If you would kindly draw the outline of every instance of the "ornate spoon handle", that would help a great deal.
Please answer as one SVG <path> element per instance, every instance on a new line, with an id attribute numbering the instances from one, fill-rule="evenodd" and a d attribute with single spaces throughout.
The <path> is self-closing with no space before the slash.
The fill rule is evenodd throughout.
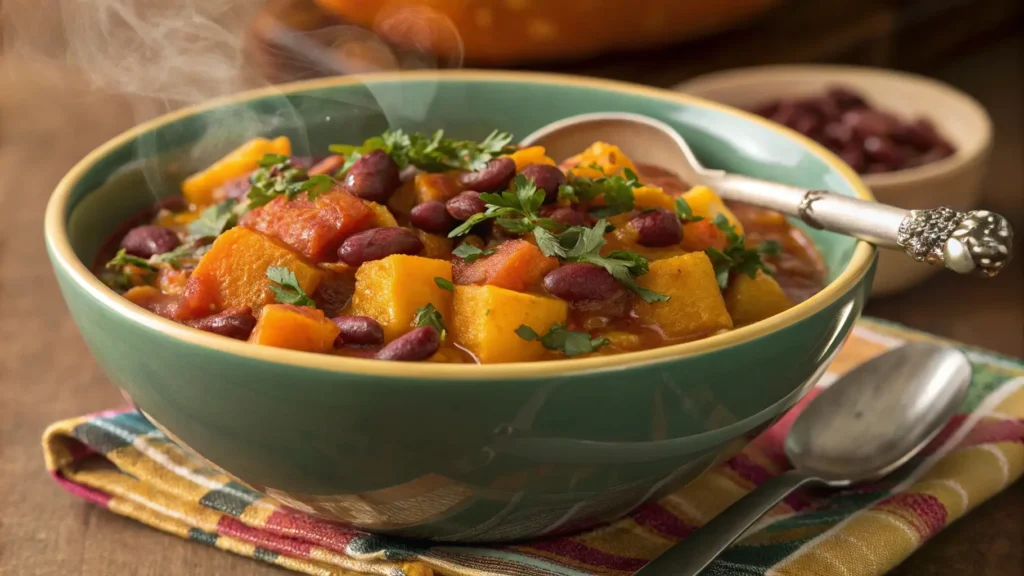
<path id="1" fill-rule="evenodd" d="M 917 261 L 943 265 L 957 273 L 988 277 L 996 276 L 1012 258 L 1012 229 L 1007 219 L 998 214 L 984 210 L 960 212 L 944 207 L 921 210 L 907 210 L 820 190 L 808 190 L 733 174 L 720 173 L 706 183 L 721 193 L 724 198 L 776 210 L 799 218 L 812 227 L 852 236 L 886 248 L 900 249 Z"/>

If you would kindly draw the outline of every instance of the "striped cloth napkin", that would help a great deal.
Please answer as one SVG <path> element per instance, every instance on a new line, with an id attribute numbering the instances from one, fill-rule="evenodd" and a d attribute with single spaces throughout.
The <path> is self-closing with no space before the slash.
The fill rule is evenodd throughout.
<path id="1" fill-rule="evenodd" d="M 174 535 L 307 574 L 325 575 L 363 573 L 393 576 L 423 576 L 435 573 L 467 576 L 514 575 L 570 576 L 631 573 L 759 484 L 787 467 L 781 440 L 802 404 L 732 459 L 661 501 L 644 504 L 623 520 L 577 535 L 502 546 L 435 545 L 361 533 L 304 515 L 233 481 L 185 453 L 137 412 L 105 412 L 55 423 L 45 433 L 43 444 L 47 466 L 58 483 L 68 491 L 125 516 Z M 709 568 L 710 574 L 793 575 L 845 574 L 855 576 L 880 575 L 894 567 L 934 534 L 1019 478 L 1024 470 L 1024 363 L 982 351 L 967 349 L 974 366 L 973 386 L 961 411 L 919 459 L 893 479 L 840 492 L 798 492 L 788 498 Z M 821 387 L 864 360 L 909 341 L 936 340 L 931 336 L 872 320 L 862 320 L 832 365 Z"/>

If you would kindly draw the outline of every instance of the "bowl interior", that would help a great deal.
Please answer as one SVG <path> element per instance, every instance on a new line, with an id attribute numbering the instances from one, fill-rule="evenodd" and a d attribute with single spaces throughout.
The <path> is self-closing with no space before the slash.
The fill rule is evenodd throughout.
<path id="1" fill-rule="evenodd" d="M 90 266 L 104 240 L 128 218 L 151 205 L 154 199 L 177 193 L 181 180 L 251 137 L 283 134 L 291 138 L 295 155 L 324 155 L 330 143 L 354 143 L 392 126 L 412 131 L 431 131 L 442 128 L 453 138 L 482 138 L 495 128 L 522 136 L 551 121 L 584 112 L 623 111 L 646 114 L 668 123 L 684 136 L 705 165 L 809 188 L 825 188 L 854 196 L 850 182 L 830 164 L 824 151 L 802 138 L 753 117 L 670 93 L 614 83 L 535 75 L 465 73 L 316 81 L 285 86 L 275 91 L 251 93 L 196 109 L 185 110 L 138 128 L 121 141 L 99 150 L 72 186 L 66 210 L 69 241 L 79 260 Z M 851 238 L 811 229 L 798 222 L 822 250 L 832 280 L 846 267 L 857 243 Z"/>

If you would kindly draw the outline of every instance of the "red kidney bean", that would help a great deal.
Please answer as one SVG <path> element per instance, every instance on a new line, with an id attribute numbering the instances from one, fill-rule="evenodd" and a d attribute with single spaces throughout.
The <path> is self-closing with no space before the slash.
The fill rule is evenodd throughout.
<path id="1" fill-rule="evenodd" d="M 601 300 L 607 300 L 627 289 L 603 268 L 588 263 L 570 263 L 565 264 L 546 274 L 542 282 L 545 289 L 555 297 L 571 302 Z"/>
<path id="2" fill-rule="evenodd" d="M 643 212 L 630 219 L 630 225 L 638 234 L 638 243 L 644 246 L 653 247 L 669 246 L 681 242 L 683 238 L 683 231 L 681 223 L 677 215 L 663 208 L 655 208 L 655 209 Z"/>
<path id="3" fill-rule="evenodd" d="M 842 118 L 843 123 L 850 127 L 856 135 L 862 138 L 888 136 L 898 123 L 890 116 L 881 112 L 864 108 L 847 111 Z"/>
<path id="4" fill-rule="evenodd" d="M 458 178 L 459 182 L 464 188 L 487 192 L 505 189 L 515 174 L 515 163 L 510 157 L 498 157 L 489 161 L 485 167 L 479 171 L 460 174 Z"/>
<path id="5" fill-rule="evenodd" d="M 382 150 L 375 150 L 361 157 L 349 170 L 344 179 L 342 186 L 347 192 L 364 199 L 384 204 L 401 184 L 398 165 Z"/>
<path id="6" fill-rule="evenodd" d="M 560 169 L 554 166 L 539 164 L 532 164 L 523 168 L 520 172 L 525 177 L 533 182 L 538 189 L 544 190 L 545 194 L 545 202 L 549 203 L 554 202 L 557 198 L 558 190 L 560 186 L 566 184 L 566 178 Z"/>
<path id="7" fill-rule="evenodd" d="M 383 347 L 375 356 L 376 359 L 398 361 L 417 361 L 424 360 L 436 353 L 440 346 L 440 335 L 436 329 L 430 326 L 423 326 L 414 329 Z"/>
<path id="8" fill-rule="evenodd" d="M 366 230 L 349 236 L 341 245 L 338 250 L 338 257 L 340 261 L 351 266 L 358 266 L 366 262 L 381 259 L 394 254 L 416 254 L 422 251 L 424 247 L 421 241 L 413 231 L 404 228 L 390 227 L 383 227 Z"/>
<path id="9" fill-rule="evenodd" d="M 312 176 L 321 174 L 332 175 L 338 171 L 343 166 L 345 161 L 344 157 L 337 155 L 330 155 L 312 166 L 308 171 L 308 175 Z"/>
<path id="10" fill-rule="evenodd" d="M 180 241 L 176 233 L 168 228 L 154 225 L 143 225 L 131 229 L 123 238 L 120 245 L 127 253 L 141 258 L 145 258 L 171 251 L 180 245 Z"/>
<path id="11" fill-rule="evenodd" d="M 865 155 L 862 148 L 859 146 L 855 145 L 845 149 L 840 152 L 840 157 L 852 168 L 859 173 L 863 172 L 866 165 Z"/>
<path id="12" fill-rule="evenodd" d="M 566 226 L 586 226 L 589 222 L 588 216 L 583 212 L 568 206 L 546 205 L 539 210 L 539 216 L 550 219 Z"/>
<path id="13" fill-rule="evenodd" d="M 868 157 L 893 169 L 898 169 L 904 166 L 905 161 L 905 157 L 902 151 L 889 138 L 877 137 L 869 137 L 864 140 L 863 146 L 864 150 Z"/>
<path id="14" fill-rule="evenodd" d="M 846 125 L 838 122 L 834 122 L 826 125 L 823 130 L 822 137 L 823 142 L 831 149 L 836 150 L 841 150 L 851 145 L 855 140 L 852 129 Z"/>
<path id="15" fill-rule="evenodd" d="M 444 202 L 434 200 L 415 205 L 410 212 L 410 221 L 413 226 L 430 233 L 437 234 L 447 234 L 454 226 L 455 221 L 449 213 Z"/>
<path id="16" fill-rule="evenodd" d="M 335 342 L 335 346 L 339 347 L 345 344 L 352 345 L 375 346 L 383 344 L 384 340 L 384 335 L 382 327 L 376 320 L 363 316 L 339 316 L 331 320 L 340 328 L 340 332 Z"/>
<path id="17" fill-rule="evenodd" d="M 833 101 L 841 110 L 848 110 L 856 108 L 863 108 L 868 106 L 866 100 L 856 93 L 846 88 L 839 86 L 834 86 L 827 91 L 826 97 Z"/>
<path id="18" fill-rule="evenodd" d="M 480 193 L 475 191 L 464 191 L 453 198 L 447 201 L 446 206 L 447 211 L 455 220 L 462 221 L 468 220 L 473 214 L 485 212 L 486 207 L 486 203 L 479 198 Z"/>
<path id="19" fill-rule="evenodd" d="M 187 325 L 205 331 L 240 340 L 246 340 L 250 335 L 256 324 L 257 320 L 248 306 L 233 307 L 211 316 L 185 321 Z"/>

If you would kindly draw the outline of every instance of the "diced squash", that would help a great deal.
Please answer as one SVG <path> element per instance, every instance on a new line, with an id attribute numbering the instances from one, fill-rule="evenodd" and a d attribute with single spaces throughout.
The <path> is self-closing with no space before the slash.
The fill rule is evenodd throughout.
<path id="1" fill-rule="evenodd" d="M 454 240 L 441 235 L 431 234 L 418 229 L 413 229 L 423 244 L 424 248 L 420 255 L 427 258 L 447 260 L 451 259 L 454 242 Z"/>
<path id="2" fill-rule="evenodd" d="M 549 165 L 554 166 L 555 164 L 554 160 L 547 156 L 545 148 L 541 146 L 533 146 L 521 149 L 508 156 L 515 162 L 517 172 L 530 165 L 535 164 Z"/>
<path id="3" fill-rule="evenodd" d="M 177 317 L 181 319 L 195 318 L 219 312 L 227 308 L 237 306 L 249 306 L 257 315 L 263 306 L 273 301 L 272 294 L 268 288 L 271 282 L 266 276 L 267 269 L 272 266 L 284 266 L 294 272 L 299 284 L 307 294 L 313 294 L 323 276 L 323 272 L 277 240 L 243 227 L 238 226 L 221 234 L 198 263 L 188 280 Z"/>
<path id="4" fill-rule="evenodd" d="M 743 228 L 742 224 L 739 220 L 716 193 L 706 186 L 696 186 L 691 189 L 682 195 L 691 208 L 694 215 L 702 216 L 708 220 L 712 220 L 719 214 L 723 214 L 734 227 L 737 233 L 743 235 Z"/>
<path id="5" fill-rule="evenodd" d="M 162 211 L 157 217 L 154 223 L 160 226 L 173 228 L 187 225 L 199 217 L 200 211 L 193 211 L 176 213 L 168 211 Z"/>
<path id="6" fill-rule="evenodd" d="M 695 252 L 668 259 L 652 262 L 648 273 L 638 278 L 637 282 L 640 286 L 668 296 L 669 301 L 648 303 L 639 298 L 635 299 L 634 310 L 641 322 L 651 325 L 657 325 L 668 338 L 692 338 L 711 334 L 719 330 L 732 328 L 733 324 L 720 291 L 710 259 L 704 252 Z"/>
<path id="7" fill-rule="evenodd" d="M 528 241 L 519 239 L 507 241 L 498 246 L 495 254 L 478 259 L 468 264 L 461 260 L 456 260 L 454 274 L 456 283 L 464 285 L 474 284 L 479 285 L 491 285 L 517 291 L 523 291 L 539 282 L 545 274 L 558 267 L 558 262 L 556 258 L 544 256 L 538 247 Z"/>
<path id="8" fill-rule="evenodd" d="M 735 274 L 731 279 L 729 285 L 724 293 L 725 304 L 734 324 L 738 326 L 757 322 L 789 309 L 793 304 L 773 277 L 759 270 L 754 279 L 745 274 Z"/>
<path id="9" fill-rule="evenodd" d="M 243 144 L 204 170 L 189 177 L 182 183 L 182 191 L 186 200 L 193 205 L 202 206 L 212 203 L 214 190 L 225 184 L 228 180 L 241 176 L 258 168 L 258 162 L 265 154 L 279 154 L 287 156 L 291 154 L 290 140 L 283 136 L 270 140 L 263 138 L 256 138 Z"/>
<path id="10" fill-rule="evenodd" d="M 439 311 L 444 321 L 448 322 L 451 315 L 452 292 L 439 287 L 434 279 L 439 277 L 452 282 L 452 267 L 449 261 L 405 255 L 393 255 L 382 259 L 361 264 L 355 275 L 355 289 L 348 314 L 372 317 L 382 325 L 386 341 L 391 341 L 412 329 L 411 325 L 417 309 L 430 303 Z"/>
<path id="11" fill-rule="evenodd" d="M 180 300 L 178 296 L 164 293 L 159 289 L 153 286 L 146 285 L 144 286 L 135 286 L 123 294 L 124 298 L 137 305 L 165 318 L 174 318 L 178 309 Z"/>
<path id="12" fill-rule="evenodd" d="M 601 255 L 606 255 L 615 250 L 624 250 L 637 253 L 651 261 L 670 258 L 684 254 L 689 251 L 677 245 L 661 247 L 649 247 L 641 245 L 637 241 L 638 235 L 635 229 L 629 225 L 628 215 L 618 215 L 611 218 L 610 222 L 617 227 L 606 236 L 606 243 L 601 250 Z"/>
<path id="13" fill-rule="evenodd" d="M 402 184 L 394 193 L 389 200 L 387 205 L 393 214 L 401 218 L 406 218 L 417 201 L 417 195 L 414 180 L 411 180 Z"/>
<path id="14" fill-rule="evenodd" d="M 375 212 L 360 199 L 341 189 L 335 189 L 327 193 L 319 195 L 311 202 L 303 196 L 289 201 L 285 196 L 279 196 L 269 203 L 248 212 L 241 221 L 242 225 L 278 239 L 308 259 L 316 262 L 336 258 L 336 251 L 345 238 L 354 233 L 369 227 L 375 216 Z"/>
<path id="15" fill-rule="evenodd" d="M 545 334 L 553 324 L 566 322 L 568 311 L 568 303 L 558 299 L 517 292 L 494 286 L 455 286 L 454 319 L 449 325 L 452 337 L 457 343 L 472 352 L 481 363 L 515 362 L 536 360 L 543 356 L 545 349 L 538 341 L 527 341 L 515 333 L 516 329 L 525 324 L 539 334 Z"/>
<path id="16" fill-rule="evenodd" d="M 571 170 L 575 176 L 590 178 L 620 174 L 627 168 L 636 171 L 636 167 L 630 158 L 623 153 L 617 146 L 602 142 L 596 142 L 583 152 L 567 160 L 566 165 L 577 166 Z M 595 165 L 600 167 L 600 171 L 593 169 Z"/>
<path id="17" fill-rule="evenodd" d="M 660 187 L 652 186 L 642 186 L 633 190 L 634 198 L 634 206 L 639 209 L 648 208 L 664 208 L 674 213 L 675 211 L 675 199 L 673 198 Z"/>
<path id="18" fill-rule="evenodd" d="M 178 270 L 171 267 L 162 267 L 157 274 L 157 285 L 162 292 L 175 295 L 181 294 L 185 288 L 189 274 L 183 270 Z"/>
<path id="19" fill-rule="evenodd" d="M 457 195 L 463 190 L 456 180 L 451 174 L 438 173 L 418 173 L 414 179 L 414 187 L 416 195 L 416 203 L 424 203 L 430 201 L 438 201 L 445 202 Z"/>
<path id="20" fill-rule="evenodd" d="M 365 205 L 371 210 L 372 214 L 369 227 L 398 227 L 399 225 L 394 216 L 386 206 L 370 201 L 364 201 Z"/>
<path id="21" fill-rule="evenodd" d="M 713 247 L 719 250 L 724 249 L 727 243 L 727 239 L 725 233 L 718 228 L 711 220 L 706 218 L 695 222 L 688 222 L 683 224 L 683 240 L 680 245 L 688 251 L 703 251 L 709 247 Z"/>
<path id="22" fill-rule="evenodd" d="M 281 304 L 269 304 L 262 309 L 256 325 L 249 339 L 251 343 L 295 350 L 320 353 L 328 352 L 333 349 L 335 340 L 340 332 L 339 327 L 320 310 L 312 307 Z"/>

